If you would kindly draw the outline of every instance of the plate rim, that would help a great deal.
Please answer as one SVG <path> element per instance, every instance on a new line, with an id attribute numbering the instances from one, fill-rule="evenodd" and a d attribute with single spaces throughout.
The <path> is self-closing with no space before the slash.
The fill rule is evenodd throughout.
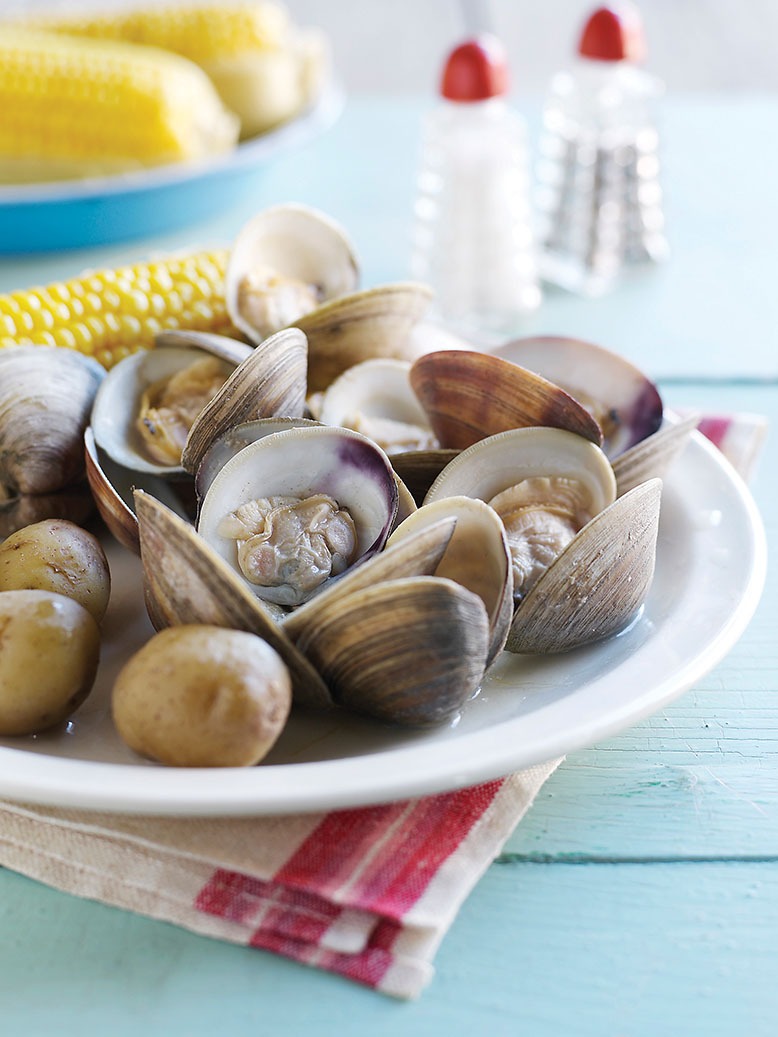
<path id="1" fill-rule="evenodd" d="M 167 768 L 152 764 L 139 766 L 50 756 L 0 745 L 0 797 L 44 806 L 156 816 L 262 816 L 359 807 L 451 791 L 555 759 L 608 738 L 647 717 L 680 696 L 726 656 L 749 624 L 759 603 L 766 578 L 767 552 L 766 534 L 761 514 L 748 486 L 722 454 L 697 431 L 689 441 L 726 480 L 750 533 L 751 565 L 740 597 L 727 621 L 705 645 L 677 669 L 605 715 L 592 715 L 586 723 L 576 722 L 574 734 L 559 730 L 517 753 L 506 745 L 490 746 L 494 728 L 488 726 L 450 740 L 427 744 L 420 753 L 417 743 L 362 756 L 289 764 L 262 765 L 256 768 Z M 328 782 L 357 761 L 369 761 L 377 755 L 400 765 L 381 769 L 392 771 L 392 778 L 366 788 L 341 782 L 334 793 Z M 452 746 L 455 755 L 463 750 L 491 748 L 491 753 L 476 752 L 467 763 L 451 765 Z M 292 775 L 291 787 L 278 786 L 283 773 Z M 36 768 L 42 759 L 48 761 L 49 768 Z M 415 767 L 405 768 L 410 753 Z M 116 779 L 123 791 L 117 798 Z"/>

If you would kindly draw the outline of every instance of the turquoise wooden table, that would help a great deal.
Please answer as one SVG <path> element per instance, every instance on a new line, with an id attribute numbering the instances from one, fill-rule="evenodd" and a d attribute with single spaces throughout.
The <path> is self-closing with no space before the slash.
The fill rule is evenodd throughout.
<path id="1" fill-rule="evenodd" d="M 397 1003 L 338 978 L 257 951 L 226 945 L 160 923 L 60 894 L 10 872 L 0 873 L 0 1005 L 3 1035 L 127 1035 L 386 1034 L 467 1034 L 599 1037 L 775 1035 L 778 1015 L 778 724 L 778 584 L 771 572 L 758 613 L 729 657 L 677 702 L 607 742 L 572 754 L 544 786 L 534 806 L 461 910 L 436 959 L 437 975 L 417 1003 Z M 719 411 L 752 411 L 778 422 L 778 294 L 775 289 L 778 213 L 772 190 L 778 151 L 778 99 L 755 97 L 669 98 L 664 111 L 665 175 L 672 260 L 595 303 L 551 293 L 526 330 L 574 334 L 619 350 L 658 378 L 667 403 Z M 252 208 L 297 199 L 318 206 L 346 224 L 363 255 L 366 285 L 406 276 L 412 181 L 421 104 L 413 100 L 351 99 L 339 124 L 328 135 L 279 161 L 258 184 Z M 250 212 L 244 204 L 187 231 L 97 251 L 22 258 L 0 262 L 0 290 L 51 280 L 91 266 L 192 242 L 226 242 Z M 772 546 L 778 542 L 778 447 L 770 437 L 752 483 Z"/>

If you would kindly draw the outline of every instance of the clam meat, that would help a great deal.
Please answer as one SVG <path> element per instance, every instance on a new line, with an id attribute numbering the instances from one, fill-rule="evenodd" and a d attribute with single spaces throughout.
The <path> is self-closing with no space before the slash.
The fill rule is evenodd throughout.
<path id="1" fill-rule="evenodd" d="M 294 587 L 305 599 L 326 580 L 342 573 L 356 560 L 357 534 L 354 521 L 349 512 L 328 495 L 320 493 L 305 497 L 285 496 L 252 499 L 225 515 L 216 529 L 220 536 L 235 540 L 239 568 L 244 577 L 252 584 L 263 588 Z"/>
<path id="2" fill-rule="evenodd" d="M 411 361 L 396 358 L 378 357 L 365 360 L 350 367 L 335 379 L 320 396 L 314 413 L 324 424 L 348 427 L 369 437 L 390 455 L 410 451 L 435 449 L 439 445 L 425 412 L 411 388 L 410 377 Z"/>
<path id="3" fill-rule="evenodd" d="M 355 290 L 358 284 L 359 272 L 354 248 L 343 228 L 322 213 L 307 206 L 287 204 L 271 207 L 260 212 L 242 228 L 232 246 L 225 279 L 227 310 L 234 325 L 252 342 L 257 342 L 290 325 L 328 300 Z"/>
<path id="4" fill-rule="evenodd" d="M 231 457 L 215 475 L 203 495 L 197 527 L 201 535 L 227 560 L 259 597 L 288 607 L 307 600 L 320 586 L 383 548 L 396 519 L 399 499 L 398 486 L 388 458 L 373 442 L 353 431 L 328 426 L 307 425 L 272 433 L 245 446 Z"/>
<path id="5" fill-rule="evenodd" d="M 198 414 L 215 395 L 227 379 L 229 372 L 223 362 L 213 357 L 206 357 L 191 364 L 168 377 L 149 385 L 142 394 L 136 424 L 143 447 L 150 460 L 168 466 L 178 465 L 191 427 Z"/>
<path id="6" fill-rule="evenodd" d="M 420 511 L 432 503 L 463 493 L 487 502 L 503 519 L 512 560 L 515 610 L 505 645 L 513 652 L 562 652 L 602 638 L 622 629 L 632 620 L 645 599 L 653 575 L 662 481 L 653 478 L 616 499 L 617 485 L 612 466 L 600 448 L 571 432 L 547 428 L 526 428 L 505 432 L 482 440 L 458 455 L 443 471 L 432 486 Z"/>

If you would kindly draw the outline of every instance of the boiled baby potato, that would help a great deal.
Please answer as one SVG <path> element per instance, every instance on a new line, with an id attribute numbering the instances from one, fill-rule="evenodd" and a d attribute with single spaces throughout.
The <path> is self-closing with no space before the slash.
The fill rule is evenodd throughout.
<path id="1" fill-rule="evenodd" d="M 0 593 L 0 735 L 35 734 L 68 718 L 88 695 L 94 682 L 100 654 L 100 633 L 96 622 L 86 609 L 71 598 L 44 590 L 13 590 Z"/>
<path id="2" fill-rule="evenodd" d="M 250 766 L 262 759 L 279 736 L 291 708 L 291 682 L 286 666 L 274 650 L 257 635 L 205 625 L 187 625 L 161 630 L 124 665 L 113 686 L 113 720 L 122 739 L 137 752 L 167 765 L 200 767 Z"/>
<path id="3" fill-rule="evenodd" d="M 106 612 L 110 594 L 110 572 L 104 552 L 96 537 L 72 522 L 62 519 L 47 519 L 19 529 L 0 544 L 0 591 L 23 589 L 36 589 L 52 591 L 73 599 L 86 608 L 98 623 Z"/>

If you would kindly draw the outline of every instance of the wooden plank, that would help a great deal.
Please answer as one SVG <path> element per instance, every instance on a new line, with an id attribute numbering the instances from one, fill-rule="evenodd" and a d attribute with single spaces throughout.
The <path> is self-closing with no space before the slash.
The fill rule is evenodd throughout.
<path id="1" fill-rule="evenodd" d="M 778 964 L 774 936 L 778 922 L 778 869 L 774 864 L 544 865 L 522 863 L 493 866 L 466 903 L 438 953 L 437 975 L 417 1003 L 400 1004 L 347 982 L 261 952 L 220 943 L 98 904 L 80 902 L 10 873 L 0 873 L 0 993 L 4 1034 L 130 1037 L 142 1031 L 151 1035 L 229 1033 L 230 1037 L 313 1032 L 322 1037 L 468 1035 L 554 1037 L 653 1037 L 682 1034 L 710 1037 L 773 1037 L 778 1006 Z"/>

